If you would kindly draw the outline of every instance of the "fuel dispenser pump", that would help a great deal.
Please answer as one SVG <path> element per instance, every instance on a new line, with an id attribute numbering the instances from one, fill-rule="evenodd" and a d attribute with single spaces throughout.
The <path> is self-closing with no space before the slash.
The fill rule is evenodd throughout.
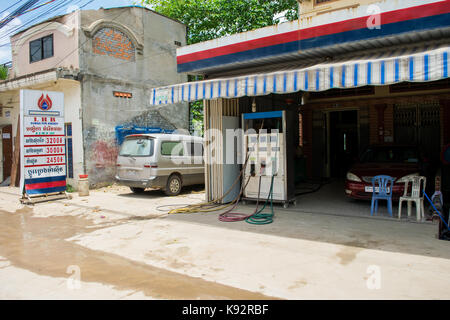
<path id="1" fill-rule="evenodd" d="M 248 154 L 248 162 L 244 174 L 243 181 L 248 181 L 247 185 L 244 191 L 244 200 L 265 200 L 271 197 L 274 202 L 282 202 L 286 208 L 293 199 L 289 194 L 288 189 L 287 164 L 286 149 L 286 115 L 285 111 L 276 111 L 272 112 L 266 112 L 243 114 L 242 119 L 245 131 L 243 141 L 244 145 L 242 149 L 246 151 L 245 158 Z M 263 128 L 255 128 L 257 120 L 264 120 L 266 124 L 271 123 Z"/>

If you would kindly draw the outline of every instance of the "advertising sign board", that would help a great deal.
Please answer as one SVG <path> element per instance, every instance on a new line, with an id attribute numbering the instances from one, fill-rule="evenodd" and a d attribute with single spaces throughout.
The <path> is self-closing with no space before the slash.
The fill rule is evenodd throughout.
<path id="1" fill-rule="evenodd" d="M 60 92 L 43 91 L 35 90 L 20 90 L 20 122 L 21 144 L 21 183 L 20 185 L 22 192 L 28 196 L 32 196 L 63 192 L 66 190 L 66 158 L 64 116 L 64 94 Z"/>

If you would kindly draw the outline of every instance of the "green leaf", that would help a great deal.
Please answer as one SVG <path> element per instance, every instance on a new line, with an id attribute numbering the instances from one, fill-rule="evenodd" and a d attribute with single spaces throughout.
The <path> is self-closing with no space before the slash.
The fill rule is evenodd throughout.
<path id="1" fill-rule="evenodd" d="M 6 80 L 8 78 L 8 74 L 9 70 L 5 65 L 0 65 L 0 80 Z"/>

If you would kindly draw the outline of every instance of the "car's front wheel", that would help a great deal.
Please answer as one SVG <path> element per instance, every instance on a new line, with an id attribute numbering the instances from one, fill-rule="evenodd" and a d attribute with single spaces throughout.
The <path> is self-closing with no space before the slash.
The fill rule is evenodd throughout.
<path id="1" fill-rule="evenodd" d="M 170 176 L 167 182 L 165 190 L 165 193 L 170 196 L 174 196 L 178 195 L 181 191 L 182 187 L 182 183 L 181 179 L 178 175 L 174 174 L 175 175 Z"/>

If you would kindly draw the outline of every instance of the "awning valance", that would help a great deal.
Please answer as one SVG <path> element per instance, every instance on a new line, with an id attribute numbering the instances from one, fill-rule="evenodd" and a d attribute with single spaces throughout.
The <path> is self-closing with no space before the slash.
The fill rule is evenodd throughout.
<path id="1" fill-rule="evenodd" d="M 355 60 L 336 61 L 329 63 L 325 63 L 303 68 L 217 79 L 184 83 L 151 89 L 150 105 L 161 105 L 221 98 L 236 98 L 246 96 L 258 96 L 273 93 L 283 94 L 301 91 L 323 91 L 334 88 L 352 88 L 370 85 L 388 85 L 406 81 L 413 82 L 426 82 L 444 79 L 449 77 L 448 71 L 450 46 L 437 48 L 417 52 L 417 48 L 411 51 L 401 52 L 391 56 L 371 57 Z"/>

